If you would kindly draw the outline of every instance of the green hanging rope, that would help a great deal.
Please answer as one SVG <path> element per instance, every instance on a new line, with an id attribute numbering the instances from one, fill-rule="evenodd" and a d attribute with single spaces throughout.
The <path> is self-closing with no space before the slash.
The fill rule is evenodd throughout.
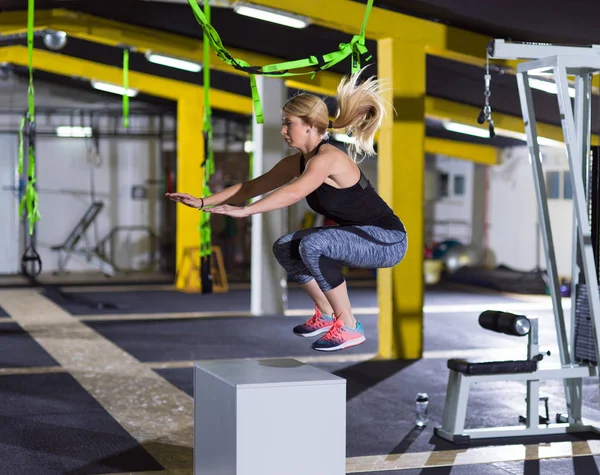
<path id="1" fill-rule="evenodd" d="M 27 147 L 28 163 L 28 178 L 24 195 L 21 200 L 19 208 L 20 217 L 23 217 L 25 209 L 27 210 L 27 218 L 29 229 L 29 234 L 33 235 L 35 224 L 39 221 L 40 217 L 37 192 L 35 188 L 36 179 L 35 146 L 34 138 L 35 130 L 35 103 L 33 79 L 33 57 L 34 35 L 34 20 L 35 0 L 28 0 L 28 24 L 27 39 L 29 59 L 28 109 L 27 116 L 22 119 L 20 126 L 20 143 L 18 160 L 18 173 L 22 175 L 24 164 L 24 131 L 27 127 L 28 141 Z"/>
<path id="2" fill-rule="evenodd" d="M 214 171 L 213 131 L 212 126 L 212 111 L 210 103 L 210 44 L 207 40 L 205 32 L 204 37 L 204 62 L 203 69 L 204 103 L 203 131 L 204 145 L 204 160 L 202 165 L 204 169 L 202 184 L 203 196 L 210 196 L 210 190 L 208 183 Z M 213 283 L 211 269 L 212 237 L 210 217 L 210 213 L 201 213 L 200 224 L 200 269 L 201 289 L 202 293 L 212 293 Z M 204 1 L 204 16 L 210 23 L 210 2 Z"/>
<path id="3" fill-rule="evenodd" d="M 123 126 L 128 129 L 129 126 L 129 97 L 128 93 L 129 85 L 129 50 L 124 48 L 123 55 L 123 89 L 124 87 L 123 96 Z"/>
<path id="4" fill-rule="evenodd" d="M 373 0 L 368 0 L 360 34 L 353 36 L 349 43 L 343 43 L 339 45 L 339 50 L 322 56 L 314 56 L 304 59 L 262 66 L 252 66 L 242 60 L 233 58 L 223 45 L 221 39 L 216 31 L 210 24 L 210 19 L 204 15 L 198 4 L 198 0 L 188 0 L 198 22 L 204 31 L 204 42 L 209 41 L 218 57 L 224 62 L 239 70 L 246 72 L 250 75 L 252 97 L 257 123 L 264 123 L 261 103 L 255 77 L 256 74 L 271 76 L 284 77 L 304 75 L 311 75 L 311 80 L 317 72 L 328 69 L 351 56 L 351 70 L 353 74 L 360 70 L 362 60 L 369 61 L 372 57 L 367 55 L 368 51 L 365 45 L 365 34 L 369 16 L 373 5 Z M 302 68 L 303 71 L 291 72 Z"/>

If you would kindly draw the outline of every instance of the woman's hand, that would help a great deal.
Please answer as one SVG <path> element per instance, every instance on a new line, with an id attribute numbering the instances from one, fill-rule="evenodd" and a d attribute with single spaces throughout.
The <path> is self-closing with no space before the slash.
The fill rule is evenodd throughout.
<path id="1" fill-rule="evenodd" d="M 249 216 L 250 214 L 245 207 L 240 207 L 228 205 L 220 205 L 216 206 L 203 210 L 206 212 L 217 214 L 221 214 L 230 216 L 234 218 L 244 218 Z"/>
<path id="2" fill-rule="evenodd" d="M 203 201 L 201 198 L 197 198 L 193 196 L 186 193 L 166 193 L 166 196 L 173 201 L 181 203 L 189 207 L 195 208 L 199 208 L 203 205 Z"/>

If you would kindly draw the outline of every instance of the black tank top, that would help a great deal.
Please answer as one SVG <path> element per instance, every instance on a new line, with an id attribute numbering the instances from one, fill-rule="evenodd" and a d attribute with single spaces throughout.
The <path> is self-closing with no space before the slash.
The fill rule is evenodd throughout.
<path id="1" fill-rule="evenodd" d="M 387 204 L 378 194 L 362 171 L 360 169 L 360 180 L 351 187 L 339 189 L 324 183 L 306 197 L 307 202 L 311 209 L 341 226 L 356 225 L 366 225 L 377 226 L 385 229 L 405 231 L 404 225 Z M 300 174 L 305 171 L 305 158 L 303 154 L 300 159 Z M 323 141 L 315 149 L 315 154 L 319 152 L 320 147 L 327 142 Z"/>

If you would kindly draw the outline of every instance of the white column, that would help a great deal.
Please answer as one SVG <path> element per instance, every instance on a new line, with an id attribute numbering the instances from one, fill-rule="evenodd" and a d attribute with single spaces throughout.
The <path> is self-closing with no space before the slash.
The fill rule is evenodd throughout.
<path id="1" fill-rule="evenodd" d="M 474 163 L 473 166 L 473 181 L 472 204 L 472 209 L 471 224 L 472 228 L 471 237 L 471 244 L 477 251 L 477 255 L 483 257 L 485 251 L 484 247 L 485 225 L 485 208 L 487 200 L 486 197 L 487 193 L 486 184 L 486 165 Z"/>
<path id="2" fill-rule="evenodd" d="M 15 190 L 19 181 L 17 170 L 19 139 L 17 134 L 7 134 L 0 136 L 0 148 L 2 152 L 0 156 L 0 218 L 3 224 L 0 231 L 0 274 L 12 274 L 20 272 L 20 261 L 23 250 L 21 244 L 23 237 L 21 232 L 22 224 L 19 218 L 19 199 Z M 27 182 L 26 174 L 28 167 L 28 158 L 25 152 L 24 161 L 24 178 L 23 187 Z M 14 123 L 10 122 L 9 118 L 1 117 L 2 122 L 14 127 Z"/>
<path id="3" fill-rule="evenodd" d="M 276 260 L 272 252 L 273 243 L 281 236 L 287 232 L 286 210 L 281 209 L 266 213 L 252 216 L 251 283 L 251 311 L 253 315 L 283 315 L 286 306 L 287 294 L 286 272 Z M 284 142 L 280 133 L 281 127 L 281 109 L 286 98 L 286 89 L 283 80 L 257 76 L 257 84 L 263 109 L 264 124 L 257 124 L 253 117 L 253 177 L 259 176 L 270 170 L 285 154 Z"/>

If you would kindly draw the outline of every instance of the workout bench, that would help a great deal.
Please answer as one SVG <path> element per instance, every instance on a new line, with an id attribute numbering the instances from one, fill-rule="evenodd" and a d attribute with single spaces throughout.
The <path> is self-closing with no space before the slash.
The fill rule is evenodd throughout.
<path id="1" fill-rule="evenodd" d="M 570 415 L 557 414 L 555 423 L 551 423 L 548 411 L 547 398 L 542 398 L 546 408 L 545 416 L 539 415 L 539 388 L 541 380 L 555 379 L 572 380 L 596 375 L 596 367 L 583 365 L 551 366 L 542 367 L 540 363 L 544 355 L 540 353 L 538 339 L 538 319 L 504 312 L 487 310 L 479 316 L 479 322 L 482 327 L 496 332 L 519 337 L 528 336 L 528 355 L 526 360 L 500 361 L 477 361 L 461 359 L 450 359 L 447 363 L 450 372 L 448 381 L 442 427 L 434 429 L 435 434 L 456 444 L 467 443 L 472 439 L 494 438 L 595 431 L 593 426 L 583 425 L 581 421 L 581 392 L 573 392 L 578 396 L 571 399 Z M 525 425 L 487 428 L 464 429 L 470 387 L 476 383 L 492 381 L 527 381 L 526 416 L 518 419 Z"/>
<path id="2" fill-rule="evenodd" d="M 89 244 L 85 233 L 89 227 L 97 217 L 103 208 L 104 203 L 100 202 L 93 202 L 62 244 L 60 245 L 51 247 L 51 250 L 58 252 L 58 273 L 64 272 L 70 257 L 76 257 L 92 265 L 100 270 L 106 275 L 113 276 L 115 273 L 115 269 L 112 263 L 110 263 L 96 247 L 92 248 Z M 85 242 L 85 249 L 76 249 L 82 237 Z"/>

